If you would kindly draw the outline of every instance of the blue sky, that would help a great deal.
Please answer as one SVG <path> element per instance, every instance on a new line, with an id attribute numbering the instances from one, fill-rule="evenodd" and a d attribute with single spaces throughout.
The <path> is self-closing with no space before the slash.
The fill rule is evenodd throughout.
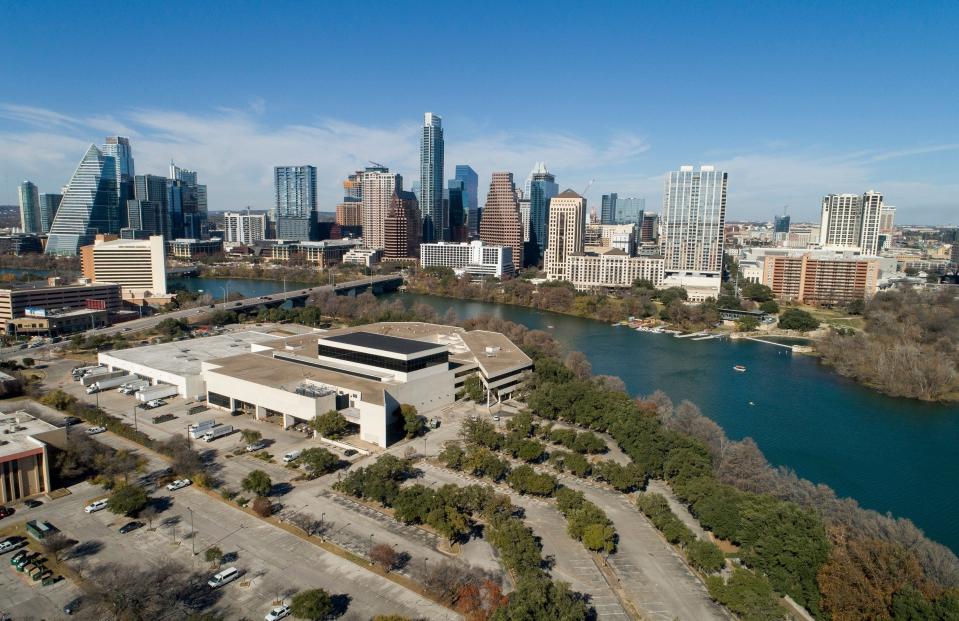
<path id="1" fill-rule="evenodd" d="M 0 203 L 15 203 L 17 182 L 28 177 L 50 192 L 66 182 L 87 144 L 117 133 L 131 136 L 138 173 L 164 173 L 169 160 L 196 170 L 209 186 L 210 209 L 267 208 L 272 199 L 271 166 L 311 162 L 319 167 L 321 210 L 333 210 L 344 175 L 373 159 L 402 172 L 408 185 L 418 176 L 417 135 L 425 110 L 443 116 L 448 170 L 458 163 L 472 163 L 485 185 L 492 170 L 511 170 L 521 184 L 536 161 L 544 160 L 562 186 L 581 191 L 592 178 L 591 205 L 605 192 L 646 197 L 649 210 L 659 208 L 664 173 L 683 164 L 714 164 L 729 171 L 728 219 L 765 219 L 787 206 L 796 219 L 815 219 L 822 194 L 880 189 L 902 223 L 959 223 L 959 2 L 811 2 L 607 2 L 317 3 L 295 2 L 0 2 Z"/>

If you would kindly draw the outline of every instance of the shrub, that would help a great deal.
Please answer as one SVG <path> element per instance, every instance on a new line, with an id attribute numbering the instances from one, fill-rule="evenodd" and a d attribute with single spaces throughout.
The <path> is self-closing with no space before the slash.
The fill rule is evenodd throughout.
<path id="1" fill-rule="evenodd" d="M 795 308 L 789 308 L 780 315 L 779 320 L 779 327 L 785 329 L 791 329 L 803 332 L 813 330 L 819 327 L 820 322 L 809 313 L 803 310 Z"/>
<path id="2" fill-rule="evenodd" d="M 314 621 L 318 621 L 325 618 L 332 613 L 334 608 L 331 596 L 324 589 L 312 589 L 295 594 L 291 602 L 291 610 L 294 617 Z"/>
<path id="3" fill-rule="evenodd" d="M 698 540 L 694 540 L 687 545 L 686 553 L 689 560 L 695 567 L 706 573 L 714 573 L 725 567 L 725 556 L 717 546 L 711 542 Z"/>
<path id="4" fill-rule="evenodd" d="M 271 479 L 267 473 L 261 470 L 254 470 L 245 476 L 241 482 L 242 489 L 261 497 L 268 495 L 271 492 L 273 484 Z"/>
<path id="5" fill-rule="evenodd" d="M 263 518 L 269 517 L 272 513 L 272 504 L 268 498 L 259 495 L 253 502 L 252 509 L 257 515 Z"/>
<path id="6" fill-rule="evenodd" d="M 145 490 L 138 485 L 122 485 L 117 487 L 107 502 L 107 508 L 113 513 L 120 515 L 133 515 L 137 513 L 147 505 L 149 498 Z"/>
<path id="7" fill-rule="evenodd" d="M 661 494 L 646 493 L 639 496 L 636 501 L 638 508 L 643 512 L 670 543 L 687 545 L 696 538 L 693 534 L 671 511 L 665 498 Z"/>
<path id="8" fill-rule="evenodd" d="M 707 589 L 712 598 L 740 617 L 752 621 L 776 621 L 785 618 L 785 612 L 779 605 L 770 583 L 765 577 L 746 569 L 737 568 L 726 583 L 721 576 L 709 576 L 706 580 Z"/>
<path id="9" fill-rule="evenodd" d="M 538 474 L 531 466 L 525 465 L 517 468 L 512 471 L 507 478 L 507 482 L 513 489 L 522 494 L 542 496 L 552 496 L 555 492 L 558 486 L 557 480 L 552 476 L 548 474 Z"/>

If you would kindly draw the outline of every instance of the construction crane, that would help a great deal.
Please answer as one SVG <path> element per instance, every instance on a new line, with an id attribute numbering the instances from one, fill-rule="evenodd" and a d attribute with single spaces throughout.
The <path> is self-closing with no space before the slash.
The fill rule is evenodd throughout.
<path id="1" fill-rule="evenodd" d="M 596 179 L 590 179 L 585 188 L 581 194 L 583 196 L 585 196 L 594 183 Z"/>
<path id="2" fill-rule="evenodd" d="M 599 221 L 597 215 L 595 205 L 590 212 L 590 223 L 598 223 Z M 585 188 L 581 194 L 581 196 L 585 196 L 594 183 L 596 179 L 590 179 Z"/>
<path id="3" fill-rule="evenodd" d="M 378 168 L 387 168 L 386 166 L 380 163 L 369 160 L 368 163 Z"/>

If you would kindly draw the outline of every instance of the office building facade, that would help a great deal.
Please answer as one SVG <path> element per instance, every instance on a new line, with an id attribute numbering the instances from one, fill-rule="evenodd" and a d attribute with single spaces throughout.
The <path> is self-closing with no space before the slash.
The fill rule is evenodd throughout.
<path id="1" fill-rule="evenodd" d="M 457 179 L 450 179 L 444 195 L 444 208 L 449 218 L 449 237 L 447 241 L 460 242 L 468 241 L 470 236 L 468 223 L 467 196 L 464 181 Z"/>
<path id="2" fill-rule="evenodd" d="M 550 203 L 551 199 L 559 193 L 558 185 L 555 181 L 555 176 L 548 171 L 544 162 L 538 162 L 530 175 L 528 194 L 524 198 L 529 198 L 530 210 L 529 241 L 535 243 L 539 254 L 529 262 L 538 262 L 539 257 L 548 245 L 548 227 Z"/>
<path id="3" fill-rule="evenodd" d="M 21 231 L 26 234 L 38 234 L 42 233 L 41 213 L 38 188 L 35 184 L 29 181 L 24 181 L 18 187 L 18 193 L 20 212 Z"/>
<path id="4" fill-rule="evenodd" d="M 400 260 L 415 259 L 418 255 L 423 227 L 417 199 L 412 192 L 400 190 L 394 192 L 391 202 L 390 209 L 383 223 L 384 235 L 383 258 L 389 260 Z"/>
<path id="5" fill-rule="evenodd" d="M 469 234 L 474 236 L 479 234 L 479 213 L 478 190 L 478 175 L 470 165 L 460 164 L 455 166 L 455 179 L 463 182 L 465 207 L 467 211 Z"/>
<path id="6" fill-rule="evenodd" d="M 627 197 L 621 197 L 617 196 L 615 214 L 614 224 L 634 224 L 637 228 L 636 235 L 639 236 L 639 229 L 641 228 L 645 212 L 645 198 Z"/>
<path id="7" fill-rule="evenodd" d="M 116 171 L 116 165 L 113 157 L 106 155 L 91 143 L 67 185 L 59 208 L 50 229 L 46 250 L 46 254 L 76 256 L 81 246 L 89 244 L 97 233 L 117 233 L 120 228 Z"/>
<path id="8" fill-rule="evenodd" d="M 617 205 L 618 195 L 615 193 L 611 193 L 602 195 L 601 203 L 600 224 L 605 224 L 609 225 L 617 223 Z"/>
<path id="9" fill-rule="evenodd" d="M 363 207 L 361 202 L 345 202 L 337 205 L 335 215 L 335 223 L 344 226 L 354 226 L 363 227 Z"/>
<path id="10" fill-rule="evenodd" d="M 858 248 L 861 254 L 875 256 L 878 252 L 878 243 L 882 205 L 882 196 L 880 192 L 869 191 L 861 195 L 853 194 L 831 194 L 824 197 L 821 205 L 820 245 L 829 248 Z"/>
<path id="11" fill-rule="evenodd" d="M 774 216 L 773 231 L 775 233 L 788 233 L 790 228 L 790 215 L 784 215 L 780 216 L 776 215 L 778 216 Z"/>
<path id="12" fill-rule="evenodd" d="M 135 171 L 132 147 L 128 138 L 119 136 L 108 136 L 101 148 L 104 154 L 113 157 L 115 165 L 115 173 L 117 181 L 117 191 L 120 225 L 121 229 L 128 226 L 127 201 L 134 198 L 134 181 Z"/>
<path id="13" fill-rule="evenodd" d="M 46 309 L 71 308 L 75 309 L 97 307 L 113 313 L 119 310 L 121 305 L 121 286 L 113 283 L 103 283 L 61 284 L 59 278 L 51 278 L 44 282 L 34 283 L 19 283 L 0 288 L 0 321 L 8 321 L 25 315 L 28 308 L 42 308 Z"/>
<path id="14" fill-rule="evenodd" d="M 403 189 L 403 183 L 402 176 L 397 173 L 391 173 L 387 167 L 379 166 L 366 167 L 362 177 L 363 196 L 362 200 L 363 218 L 363 237 L 366 247 L 385 249 L 385 221 L 391 207 L 394 193 Z"/>
<path id="15" fill-rule="evenodd" d="M 95 282 L 109 282 L 121 285 L 124 298 L 160 297 L 166 295 L 165 243 L 162 237 L 157 235 L 145 240 L 132 240 L 120 239 L 108 241 L 98 241 L 92 246 L 93 278 Z"/>
<path id="16" fill-rule="evenodd" d="M 567 259 L 574 254 L 580 254 L 584 252 L 587 202 L 585 198 L 571 190 L 566 190 L 553 198 L 551 202 L 549 223 L 548 242 L 544 257 L 544 267 L 548 280 L 568 280 L 567 267 Z"/>
<path id="17" fill-rule="evenodd" d="M 44 193 L 39 195 L 40 219 L 41 232 L 45 234 L 48 233 L 61 203 L 63 196 L 62 194 L 48 193 Z"/>
<path id="18" fill-rule="evenodd" d="M 224 214 L 224 223 L 225 241 L 247 245 L 251 245 L 258 241 L 266 239 L 267 225 L 265 214 L 251 214 L 248 209 L 247 213 L 237 212 L 228 212 Z"/>
<path id="19" fill-rule="evenodd" d="M 423 240 L 428 242 L 449 240 L 449 216 L 443 208 L 444 172 L 444 142 L 441 116 L 428 112 L 425 113 L 420 144 L 420 163 L 419 206 L 423 223 Z"/>
<path id="20" fill-rule="evenodd" d="M 876 294 L 880 272 L 879 259 L 859 256 L 837 257 L 818 257 L 810 252 L 799 256 L 778 256 L 768 255 L 763 258 L 763 273 L 762 284 L 769 286 L 778 299 L 822 306 L 844 305 L 856 300 L 867 300 Z"/>
<path id="21" fill-rule="evenodd" d="M 509 246 L 488 245 L 478 239 L 468 243 L 453 243 L 441 242 L 420 244 L 420 267 L 448 267 L 458 274 L 467 274 L 475 278 L 491 277 L 500 278 L 516 273 L 512 260 L 512 250 Z"/>
<path id="22" fill-rule="evenodd" d="M 294 241 L 308 241 L 315 238 L 315 225 L 317 221 L 317 169 L 309 164 L 299 166 L 278 166 L 274 168 L 274 178 L 275 200 L 271 217 L 275 238 Z"/>
<path id="23" fill-rule="evenodd" d="M 517 196 L 512 173 L 508 172 L 493 172 L 480 226 L 480 239 L 486 243 L 493 245 L 506 245 L 512 248 L 514 265 L 523 265 L 523 232 Z"/>

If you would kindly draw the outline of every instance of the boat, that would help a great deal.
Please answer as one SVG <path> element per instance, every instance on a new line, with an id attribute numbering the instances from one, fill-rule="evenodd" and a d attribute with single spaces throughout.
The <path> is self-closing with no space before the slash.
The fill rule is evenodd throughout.
<path id="1" fill-rule="evenodd" d="M 746 371 L 746 367 L 742 365 L 734 365 L 733 369 L 738 372 L 744 372 Z"/>
<path id="2" fill-rule="evenodd" d="M 751 406 L 755 406 L 755 403 L 753 401 L 749 401 L 749 405 Z"/>

